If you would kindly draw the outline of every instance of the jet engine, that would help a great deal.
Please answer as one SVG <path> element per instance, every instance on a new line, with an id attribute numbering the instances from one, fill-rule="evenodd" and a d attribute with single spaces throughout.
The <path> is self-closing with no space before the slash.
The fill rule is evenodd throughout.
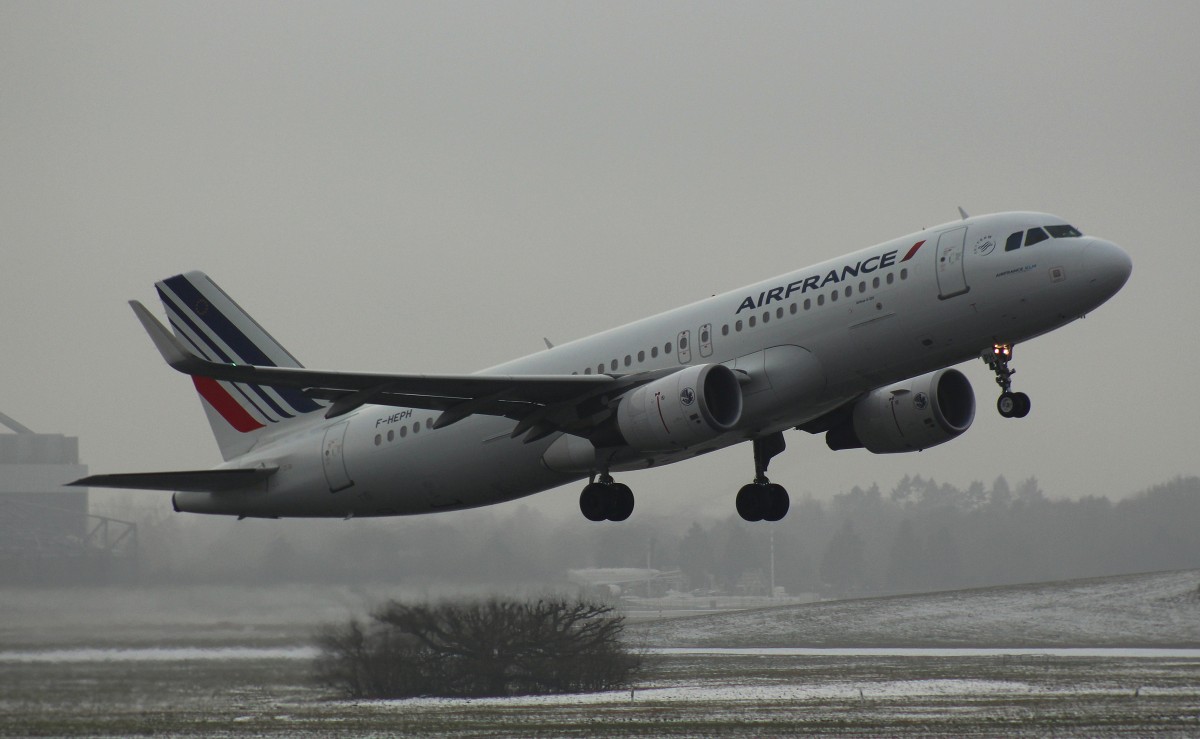
<path id="1" fill-rule="evenodd" d="M 826 436 L 827 445 L 834 450 L 862 448 L 877 454 L 917 451 L 943 443 L 960 435 L 970 427 L 975 413 L 975 397 L 970 383 L 962 373 L 953 369 L 942 369 L 893 386 L 873 391 L 854 404 L 847 418 L 829 430 Z"/>
<path id="2" fill-rule="evenodd" d="M 734 372 L 721 364 L 707 364 L 689 367 L 639 387 L 621 397 L 615 416 L 617 429 L 626 444 L 641 451 L 671 451 L 685 448 L 711 439 L 733 428 L 741 418 L 743 402 L 740 385 Z"/>

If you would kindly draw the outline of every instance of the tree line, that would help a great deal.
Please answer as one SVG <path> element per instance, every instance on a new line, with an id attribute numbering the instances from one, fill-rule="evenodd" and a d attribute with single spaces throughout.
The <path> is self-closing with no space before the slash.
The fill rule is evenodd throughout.
<path id="1" fill-rule="evenodd" d="M 542 583 L 562 581 L 567 570 L 594 567 L 647 567 L 681 571 L 688 590 L 732 592 L 763 586 L 774 554 L 775 583 L 793 593 L 816 592 L 824 595 L 907 592 L 1200 567 L 1200 477 L 1179 478 L 1118 501 L 1099 495 L 1072 500 L 1049 498 L 1034 478 L 1012 485 L 1004 478 L 960 488 L 921 476 L 906 476 L 889 489 L 856 487 L 825 500 L 795 496 L 790 514 L 778 524 L 748 524 L 733 515 L 723 519 L 668 521 L 631 519 L 616 526 L 547 517 L 531 502 L 504 516 L 487 509 L 446 515 L 344 522 L 217 522 L 212 519 L 169 515 L 144 521 L 139 532 L 144 559 L 143 577 L 150 582 L 367 582 Z"/>

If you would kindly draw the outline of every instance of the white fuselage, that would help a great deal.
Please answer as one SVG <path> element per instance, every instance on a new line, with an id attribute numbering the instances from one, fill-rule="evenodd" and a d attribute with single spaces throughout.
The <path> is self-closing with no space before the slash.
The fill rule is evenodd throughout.
<path id="1" fill-rule="evenodd" d="M 806 423 L 873 389 L 974 358 L 995 343 L 1014 344 L 1057 328 L 1097 307 L 1120 288 L 1128 274 L 1128 257 L 1115 245 L 1089 236 L 1057 238 L 1006 251 L 1006 239 L 1015 231 L 1067 222 L 1043 213 L 1006 213 L 951 222 L 486 369 L 478 374 L 625 374 L 717 362 L 744 373 L 742 416 L 735 430 L 683 451 L 641 455 L 628 450 L 606 450 L 605 469 L 630 469 L 665 464 Z M 225 467 L 279 466 L 258 490 L 224 494 L 176 493 L 177 510 L 257 516 L 369 516 L 407 514 L 480 506 L 526 496 L 586 477 L 596 469 L 562 463 L 563 454 L 545 456 L 563 434 L 553 434 L 531 444 L 510 436 L 516 423 L 508 418 L 477 415 L 436 431 L 431 426 L 438 412 L 371 405 L 329 420 L 316 413 L 281 428 Z"/>

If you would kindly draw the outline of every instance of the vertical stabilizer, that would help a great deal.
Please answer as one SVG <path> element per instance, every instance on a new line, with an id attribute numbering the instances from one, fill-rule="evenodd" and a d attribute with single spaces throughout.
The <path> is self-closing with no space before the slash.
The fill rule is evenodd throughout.
<path id="1" fill-rule="evenodd" d="M 174 333 L 198 355 L 214 362 L 276 367 L 302 367 L 298 361 L 205 274 L 194 271 L 157 282 L 156 286 Z M 228 460 L 249 451 L 269 427 L 321 409 L 323 405 L 294 388 L 275 388 L 258 385 L 220 381 L 194 375 L 193 379 L 224 460 Z"/>

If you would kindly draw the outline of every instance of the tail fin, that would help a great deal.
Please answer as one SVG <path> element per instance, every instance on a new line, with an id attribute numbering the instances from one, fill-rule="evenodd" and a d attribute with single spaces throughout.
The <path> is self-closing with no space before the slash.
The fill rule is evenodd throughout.
<path id="1" fill-rule="evenodd" d="M 203 272 L 193 271 L 157 282 L 156 287 L 175 335 L 200 356 L 215 362 L 280 367 L 302 367 L 300 363 Z M 319 410 L 324 406 L 294 388 L 276 388 L 258 385 L 228 382 L 193 376 L 193 380 L 223 457 L 225 461 L 249 451 L 268 427 Z"/>

